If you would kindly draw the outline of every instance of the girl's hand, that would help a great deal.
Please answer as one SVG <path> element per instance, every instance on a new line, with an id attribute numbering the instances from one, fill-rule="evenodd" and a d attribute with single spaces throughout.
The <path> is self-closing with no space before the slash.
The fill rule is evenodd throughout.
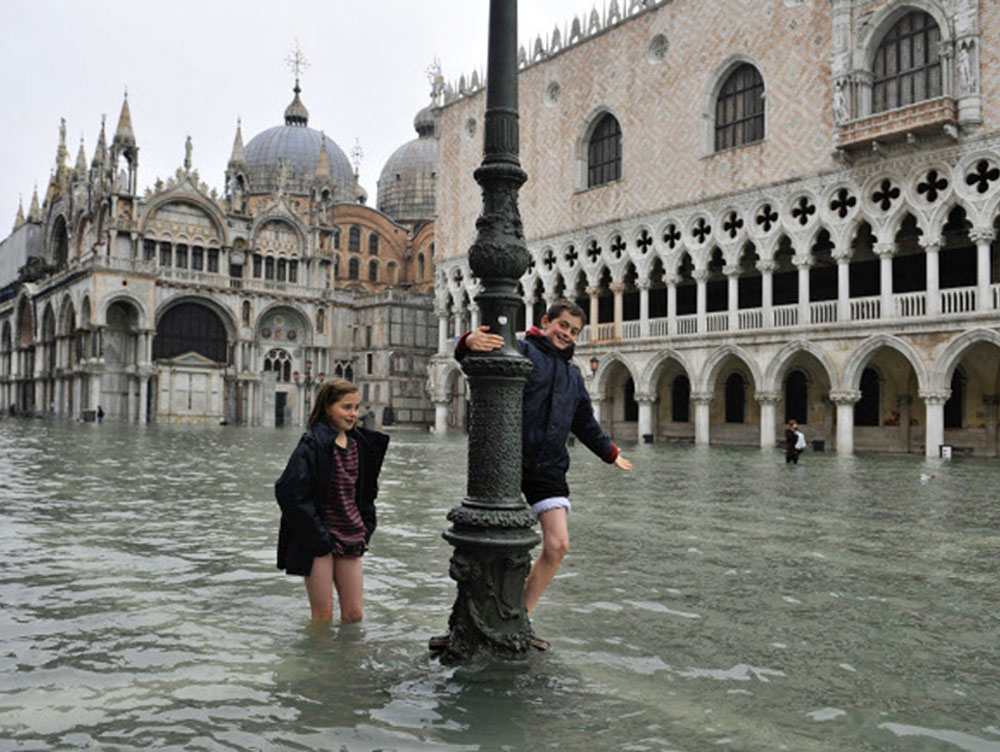
<path id="1" fill-rule="evenodd" d="M 634 467 L 632 463 L 625 458 L 620 454 L 619 454 L 615 460 L 614 463 L 617 467 L 624 471 L 631 471 Z"/>
<path id="2" fill-rule="evenodd" d="M 489 325 L 484 325 L 469 333 L 465 340 L 465 345 L 469 350 L 477 352 L 486 352 L 502 348 L 504 344 L 504 340 L 501 335 L 489 333 Z"/>

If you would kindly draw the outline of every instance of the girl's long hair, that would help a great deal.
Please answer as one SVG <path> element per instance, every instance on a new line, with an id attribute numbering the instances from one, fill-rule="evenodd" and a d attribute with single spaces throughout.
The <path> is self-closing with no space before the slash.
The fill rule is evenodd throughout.
<path id="1" fill-rule="evenodd" d="M 358 387 L 350 381 L 340 378 L 335 378 L 323 383 L 319 388 L 315 396 L 315 400 L 309 417 L 308 426 L 311 429 L 319 423 L 327 423 L 327 408 L 340 400 L 344 395 L 359 392 Z"/>

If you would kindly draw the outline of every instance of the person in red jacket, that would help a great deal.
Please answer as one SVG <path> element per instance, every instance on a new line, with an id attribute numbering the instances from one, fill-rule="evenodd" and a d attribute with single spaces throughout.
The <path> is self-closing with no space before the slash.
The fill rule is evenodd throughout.
<path id="1" fill-rule="evenodd" d="M 541 329 L 532 327 L 518 343 L 519 350 L 533 362 L 533 369 L 525 384 L 522 405 L 522 491 L 542 529 L 542 552 L 531 568 L 525 587 L 525 605 L 529 617 L 558 570 L 569 548 L 568 515 L 571 507 L 566 476 L 570 461 L 566 445 L 570 431 L 601 459 L 626 471 L 633 469 L 633 464 L 623 457 L 595 419 L 592 404 L 579 370 L 572 363 L 575 342 L 585 322 L 584 310 L 571 301 L 562 298 L 553 303 L 542 318 Z M 490 333 L 486 325 L 459 338 L 455 357 L 460 360 L 471 352 L 486 352 L 503 347 L 503 336 Z M 533 636 L 533 646 L 547 650 L 548 643 Z"/>

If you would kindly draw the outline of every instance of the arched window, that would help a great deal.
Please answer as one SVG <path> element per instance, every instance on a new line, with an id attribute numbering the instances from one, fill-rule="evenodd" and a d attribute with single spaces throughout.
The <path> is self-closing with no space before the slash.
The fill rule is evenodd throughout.
<path id="1" fill-rule="evenodd" d="M 931 16 L 923 11 L 912 11 L 902 18 L 887 32 L 876 52 L 873 62 L 872 112 L 879 112 L 942 96 L 942 75 L 939 54 L 940 30 Z"/>
<path id="2" fill-rule="evenodd" d="M 333 235 L 333 249 L 340 249 L 340 230 L 335 228 Z"/>
<path id="3" fill-rule="evenodd" d="M 359 280 L 359 262 L 357 258 L 351 258 L 349 262 L 348 275 L 348 280 Z"/>
<path id="4" fill-rule="evenodd" d="M 671 391 L 672 422 L 686 423 L 690 421 L 690 382 L 688 378 L 685 374 L 680 374 L 674 378 Z"/>
<path id="5" fill-rule="evenodd" d="M 352 226 L 349 231 L 349 251 L 360 252 L 361 244 L 361 232 L 359 226 Z"/>
<path id="6" fill-rule="evenodd" d="M 173 307 L 163 315 L 157 326 L 153 344 L 153 360 L 171 358 L 192 351 L 200 354 L 218 363 L 227 363 L 227 335 L 225 326 L 217 314 L 206 306 L 195 302 L 183 302 Z"/>
<path id="7" fill-rule="evenodd" d="M 748 63 L 742 63 L 727 78 L 721 88 L 716 102 L 715 115 L 715 150 L 718 151 L 762 140 L 764 136 L 764 117 L 765 109 L 763 80 L 756 67 Z"/>
<path id="8" fill-rule="evenodd" d="M 385 281 L 389 284 L 393 284 L 393 285 L 398 283 L 398 270 L 397 265 L 393 262 L 389 262 L 387 266 L 387 273 Z"/>
<path id="9" fill-rule="evenodd" d="M 276 348 L 269 351 L 265 357 L 263 370 L 266 372 L 273 371 L 276 373 L 276 380 L 280 382 L 291 382 L 291 358 L 285 350 Z"/>
<path id="10" fill-rule="evenodd" d="M 732 373 L 725 382 L 725 423 L 745 423 L 746 394 L 744 377 L 739 373 Z"/>
<path id="11" fill-rule="evenodd" d="M 808 389 L 807 378 L 803 371 L 797 369 L 789 372 L 785 385 L 785 423 L 794 419 L 800 424 L 806 424 L 808 412 Z"/>
<path id="12" fill-rule="evenodd" d="M 854 425 L 859 426 L 880 426 L 880 378 L 877 372 L 871 368 L 866 368 L 862 374 L 860 382 L 861 399 L 854 406 Z"/>
<path id="13" fill-rule="evenodd" d="M 252 310 L 251 303 L 248 301 L 243 301 L 242 306 L 242 321 L 243 325 L 250 326 L 251 322 Z"/>
<path id="14" fill-rule="evenodd" d="M 944 406 L 944 428 L 963 428 L 963 423 L 965 400 L 965 385 L 966 379 L 960 369 L 956 367 L 951 380 L 951 394 Z"/>
<path id="15" fill-rule="evenodd" d="M 370 282 L 378 282 L 378 270 L 379 272 L 378 261 L 372 260 L 369 264 L 368 278 Z"/>
<path id="16" fill-rule="evenodd" d="M 622 146 L 621 140 L 622 134 L 620 126 L 616 118 L 608 113 L 603 116 L 594 129 L 588 144 L 588 188 L 619 180 L 621 176 Z"/>
<path id="17" fill-rule="evenodd" d="M 269 256 L 265 258 L 265 279 L 269 280 L 273 280 L 275 276 L 275 261 L 274 257 Z"/>
<path id="18" fill-rule="evenodd" d="M 377 255 L 379 250 L 379 236 L 375 233 L 370 233 L 368 247 L 369 245 L 369 255 Z"/>
<path id="19" fill-rule="evenodd" d="M 318 310 L 316 320 L 316 328 L 318 333 L 325 333 L 325 310 L 322 308 Z"/>
<path id="20" fill-rule="evenodd" d="M 283 258 L 279 258 L 277 261 L 277 281 L 286 281 L 287 277 L 287 261 Z"/>
<path id="21" fill-rule="evenodd" d="M 419 281 L 424 279 L 425 269 L 425 265 L 424 258 L 423 254 L 418 254 L 417 259 L 417 280 Z"/>

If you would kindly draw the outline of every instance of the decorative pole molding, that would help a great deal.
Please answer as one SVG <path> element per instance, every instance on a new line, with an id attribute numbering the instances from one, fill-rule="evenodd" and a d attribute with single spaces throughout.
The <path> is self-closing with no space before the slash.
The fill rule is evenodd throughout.
<path id="1" fill-rule="evenodd" d="M 452 610 L 446 644 L 434 639 L 431 647 L 442 650 L 442 660 L 451 664 L 467 661 L 478 653 L 507 658 L 522 656 L 529 650 L 531 631 L 524 604 L 524 583 L 531 566 L 530 550 L 541 540 L 533 528 L 535 521 L 520 493 L 522 449 L 521 437 L 523 388 L 532 366 L 516 347 L 515 329 L 518 306 L 517 284 L 529 262 L 516 196 L 526 177 L 519 163 L 517 28 L 517 0 L 491 0 L 483 161 L 473 175 L 482 189 L 483 209 L 476 223 L 477 235 L 469 253 L 471 272 L 481 282 L 481 291 L 475 298 L 483 324 L 504 337 L 504 347 L 493 352 L 469 354 L 462 363 L 471 391 L 469 430 L 467 497 L 447 515 L 452 525 L 443 535 L 454 548 L 449 574 L 458 583 L 458 594 Z"/>

